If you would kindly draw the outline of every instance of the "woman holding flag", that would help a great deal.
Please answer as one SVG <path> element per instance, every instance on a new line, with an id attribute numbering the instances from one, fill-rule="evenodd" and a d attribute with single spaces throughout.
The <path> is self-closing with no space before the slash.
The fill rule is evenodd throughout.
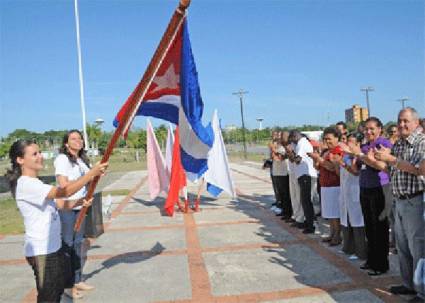
<path id="1" fill-rule="evenodd" d="M 61 248 L 61 224 L 57 209 L 70 209 L 78 205 L 89 206 L 92 202 L 81 199 L 73 201 L 59 200 L 58 198 L 69 197 L 81 189 L 96 176 L 103 174 L 107 167 L 107 163 L 96 165 L 83 176 L 63 187 L 57 187 L 43 183 L 38 177 L 38 173 L 43 169 L 43 158 L 37 144 L 29 140 L 18 140 L 12 144 L 9 153 L 11 167 L 5 175 L 9 182 L 12 194 L 23 217 L 25 228 L 25 241 L 24 248 L 27 261 L 34 271 L 37 290 L 37 302 L 60 302 L 61 296 L 64 290 L 64 254 Z"/>
<path id="2" fill-rule="evenodd" d="M 71 269 L 74 282 L 71 289 L 66 289 L 65 294 L 74 299 L 82 298 L 83 296 L 80 290 L 91 290 L 95 288 L 82 281 L 82 269 L 84 261 L 82 259 L 82 244 L 84 240 L 84 234 L 85 230 L 83 221 L 82 225 L 78 232 L 74 233 L 74 225 L 82 207 L 83 206 L 79 205 L 71 209 L 61 210 L 60 215 L 62 227 L 62 239 L 65 251 L 71 256 Z M 89 170 L 89 160 L 85 153 L 83 137 L 79 130 L 74 129 L 67 132 L 63 139 L 62 145 L 60 149 L 60 153 L 54 161 L 55 172 L 57 183 L 60 187 L 64 187 L 69 183 L 85 175 Z M 73 201 L 86 197 L 87 189 L 83 187 L 76 193 L 67 199 Z"/>

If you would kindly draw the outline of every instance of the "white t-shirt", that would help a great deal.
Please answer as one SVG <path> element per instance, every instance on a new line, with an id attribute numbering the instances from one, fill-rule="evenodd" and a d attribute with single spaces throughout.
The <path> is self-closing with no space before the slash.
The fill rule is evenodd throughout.
<path id="1" fill-rule="evenodd" d="M 85 163 L 78 157 L 76 164 L 69 161 L 68 157 L 64 154 L 59 154 L 54 162 L 55 172 L 56 177 L 59 175 L 67 177 L 70 182 L 76 180 L 87 173 L 89 169 Z M 87 190 L 85 186 L 77 192 L 65 200 L 75 200 L 86 197 Z M 73 209 L 78 210 L 82 208 L 82 206 L 78 206 Z"/>
<path id="2" fill-rule="evenodd" d="M 313 151 L 313 147 L 309 141 L 304 137 L 302 137 L 297 143 L 296 145 L 295 152 L 296 155 L 301 157 L 301 161 L 299 164 L 295 165 L 295 174 L 297 178 L 301 177 L 303 175 L 308 175 L 312 177 L 317 177 L 317 172 L 315 168 L 314 167 L 313 159 L 308 156 L 307 153 L 312 153 Z"/>
<path id="3" fill-rule="evenodd" d="M 37 178 L 22 176 L 17 180 L 16 197 L 17 205 L 24 219 L 25 231 L 25 239 L 24 250 L 27 257 L 39 255 L 46 255 L 58 251 L 61 246 L 61 227 L 60 218 L 54 200 L 46 198 L 52 187 L 53 186 L 45 184 Z"/>

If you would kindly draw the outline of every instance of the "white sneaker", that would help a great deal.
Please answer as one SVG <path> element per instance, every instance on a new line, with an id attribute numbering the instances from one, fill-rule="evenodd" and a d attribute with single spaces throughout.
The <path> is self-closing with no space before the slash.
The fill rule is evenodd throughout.
<path id="1" fill-rule="evenodd" d="M 271 207 L 270 210 L 273 211 L 277 208 L 275 205 Z"/>
<path id="2" fill-rule="evenodd" d="M 349 260 L 358 260 L 359 258 L 355 255 L 351 255 L 350 257 L 349 255 Z"/>
<path id="3" fill-rule="evenodd" d="M 278 215 L 282 213 L 282 209 L 280 208 L 276 208 L 274 211 L 274 213 Z"/>

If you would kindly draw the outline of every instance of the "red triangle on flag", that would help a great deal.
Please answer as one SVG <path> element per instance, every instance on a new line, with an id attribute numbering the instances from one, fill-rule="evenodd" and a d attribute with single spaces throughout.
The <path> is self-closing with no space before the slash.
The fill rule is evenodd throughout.
<path id="1" fill-rule="evenodd" d="M 174 213 L 175 204 L 179 201 L 179 193 L 180 189 L 186 186 L 186 175 L 181 163 L 180 155 L 179 132 L 178 126 L 176 127 L 175 134 L 175 139 L 173 147 L 173 154 L 172 159 L 171 174 L 170 185 L 168 195 L 164 207 L 165 212 L 171 217 Z"/>

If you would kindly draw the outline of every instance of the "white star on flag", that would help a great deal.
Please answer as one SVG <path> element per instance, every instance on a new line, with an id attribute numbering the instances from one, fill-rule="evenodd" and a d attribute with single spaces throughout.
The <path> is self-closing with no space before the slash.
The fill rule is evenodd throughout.
<path id="1" fill-rule="evenodd" d="M 171 64 L 170 65 L 166 72 L 161 76 L 156 76 L 153 80 L 154 83 L 158 86 L 150 92 L 155 92 L 164 89 L 168 88 L 169 89 L 174 89 L 178 88 L 179 80 L 179 75 L 175 73 L 174 66 L 175 65 Z"/>

